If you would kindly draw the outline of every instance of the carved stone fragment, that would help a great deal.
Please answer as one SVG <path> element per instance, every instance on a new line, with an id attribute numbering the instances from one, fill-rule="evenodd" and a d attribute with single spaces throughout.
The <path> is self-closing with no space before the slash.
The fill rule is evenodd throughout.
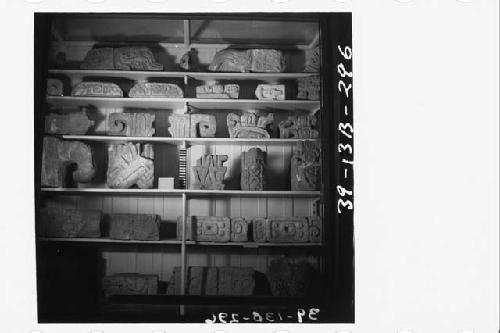
<path id="1" fill-rule="evenodd" d="M 160 222 L 161 218 L 159 215 L 151 214 L 109 214 L 109 236 L 111 239 L 128 240 L 134 240 L 147 241 L 158 240 L 160 239 L 159 234 Z"/>
<path id="2" fill-rule="evenodd" d="M 196 86 L 196 98 L 222 98 L 237 99 L 239 95 L 240 88 L 238 84 L 224 84 L 226 85 L 218 84 L 210 84 L 206 85 Z"/>
<path id="3" fill-rule="evenodd" d="M 134 98 L 140 97 L 155 98 L 183 98 L 183 92 L 179 85 L 168 83 L 147 82 L 143 80 L 137 82 L 130 90 L 128 96 Z"/>
<path id="4" fill-rule="evenodd" d="M 219 267 L 218 296 L 252 296 L 255 286 L 254 270 L 249 267 Z"/>
<path id="5" fill-rule="evenodd" d="M 216 267 L 206 267 L 206 279 L 205 290 L 204 295 L 210 296 L 214 296 L 217 295 L 218 291 L 218 268 Z"/>
<path id="6" fill-rule="evenodd" d="M 192 185 L 192 189 L 213 190 L 223 190 L 225 185 L 223 183 L 224 178 L 227 168 L 222 164 L 228 160 L 228 155 L 212 155 L 208 154 L 204 155 L 197 160 L 197 165 L 193 167 L 195 179 L 194 183 Z"/>
<path id="7" fill-rule="evenodd" d="M 318 243 L 322 242 L 323 238 L 323 234 L 322 221 L 320 217 L 318 216 L 309 216 L 311 217 L 307 217 L 308 222 L 309 234 L 309 241 L 311 242 Z"/>
<path id="8" fill-rule="evenodd" d="M 186 240 L 213 242 L 229 242 L 231 236 L 230 229 L 231 225 L 230 218 L 226 217 L 206 216 L 186 216 L 186 225 L 185 229 L 186 233 Z M 179 216 L 177 220 L 177 236 L 180 241 L 182 232 L 182 216 Z"/>
<path id="9" fill-rule="evenodd" d="M 199 137 L 215 137 L 216 131 L 216 119 L 215 115 L 207 114 L 190 114 L 190 137 L 194 138 Z"/>
<path id="10" fill-rule="evenodd" d="M 108 82 L 100 82 L 84 81 L 86 82 L 81 82 L 74 87 L 71 93 L 72 96 L 91 97 L 123 97 L 123 92 L 117 84 Z"/>
<path id="11" fill-rule="evenodd" d="M 174 267 L 169 283 L 167 287 L 166 294 L 169 295 L 180 295 L 181 293 L 181 267 Z"/>
<path id="12" fill-rule="evenodd" d="M 63 96 L 64 92 L 63 86 L 63 81 L 59 79 L 50 78 L 48 79 L 47 80 L 47 95 L 50 96 Z"/>
<path id="13" fill-rule="evenodd" d="M 320 100 L 320 76 L 309 76 L 311 77 L 297 78 L 297 88 L 298 92 L 297 95 L 297 99 Z"/>
<path id="14" fill-rule="evenodd" d="M 318 143 L 309 141 L 301 141 L 295 146 L 293 155 L 291 159 L 291 191 L 312 191 L 319 190 L 320 179 L 320 148 Z"/>
<path id="15" fill-rule="evenodd" d="M 255 96 L 260 100 L 285 100 L 285 85 L 281 84 L 259 84 L 256 89 L 255 92 Z"/>
<path id="16" fill-rule="evenodd" d="M 45 132 L 51 134 L 62 134 L 79 135 L 83 135 L 87 133 L 88 129 L 94 125 L 95 121 L 89 119 L 86 112 L 73 112 L 65 114 L 58 114 L 52 113 L 48 114 L 45 118 Z"/>
<path id="17" fill-rule="evenodd" d="M 318 45 L 312 52 L 307 59 L 305 67 L 304 72 L 314 72 L 316 73 L 320 71 L 321 61 L 320 53 L 320 49 Z"/>
<path id="18" fill-rule="evenodd" d="M 253 241 L 259 243 L 268 241 L 270 237 L 270 226 L 269 221 L 265 218 L 254 218 L 251 220 L 252 226 L 252 231 Z"/>
<path id="19" fill-rule="evenodd" d="M 241 217 L 236 217 L 238 218 L 231 218 L 231 241 L 234 242 L 247 242 L 248 240 L 248 221 Z"/>
<path id="20" fill-rule="evenodd" d="M 289 138 L 294 139 L 313 139 L 319 137 L 319 131 L 315 129 L 317 123 L 317 119 L 315 116 L 303 115 L 298 116 L 289 116 L 287 120 L 282 121 L 278 124 L 280 132 L 280 138 L 287 139 Z"/>
<path id="21" fill-rule="evenodd" d="M 87 183 L 94 177 L 96 170 L 93 159 L 93 153 L 91 147 L 84 143 L 77 141 L 62 141 L 54 137 L 44 137 L 43 145 L 41 179 L 41 185 L 49 187 L 64 187 L 68 185 L 67 178 L 67 173 L 75 164 L 77 169 L 71 172 L 72 180 L 77 183 Z"/>
<path id="22" fill-rule="evenodd" d="M 152 188 L 154 177 L 154 153 L 152 144 L 144 144 L 142 151 L 139 143 L 136 144 L 129 143 L 125 144 L 111 144 L 108 148 L 108 160 L 107 183 L 110 188 L 116 188 L 125 189 L 135 185 L 142 189 Z"/>
<path id="23" fill-rule="evenodd" d="M 191 130 L 190 119 L 190 114 L 175 114 L 170 116 L 169 117 L 170 126 L 168 130 L 172 137 L 177 138 L 186 138 L 190 137 Z"/>
<path id="24" fill-rule="evenodd" d="M 119 273 L 104 277 L 103 280 L 103 285 L 104 295 L 108 297 L 112 295 L 153 295 L 158 293 L 158 275 L 130 273 Z"/>
<path id="25" fill-rule="evenodd" d="M 225 49 L 216 53 L 209 67 L 209 71 L 230 72 L 283 72 L 285 68 L 285 61 L 281 51 L 269 49 L 259 49 L 243 50 Z"/>
<path id="26" fill-rule="evenodd" d="M 41 209 L 40 218 L 41 216 L 41 226 L 40 230 L 41 236 L 50 237 L 54 237 L 71 238 L 75 237 L 90 238 L 94 238 L 101 237 L 100 224 L 102 217 L 101 211 L 95 210 L 84 210 L 70 209 L 59 207 L 49 207 Z"/>
<path id="27" fill-rule="evenodd" d="M 267 276 L 273 296 L 290 297 L 307 297 L 316 296 L 322 290 L 320 281 L 316 269 L 310 264 L 304 261 L 297 264 L 293 264 L 283 257 L 272 261 L 268 269 Z"/>
<path id="28" fill-rule="evenodd" d="M 191 49 L 183 55 L 180 60 L 179 66 L 183 69 L 189 71 L 194 71 L 198 70 L 199 64 L 198 55 L 197 57 L 197 52 L 195 49 Z"/>
<path id="29" fill-rule="evenodd" d="M 105 70 L 111 70 L 115 69 L 120 70 L 134 70 L 159 71 L 163 70 L 163 65 L 157 62 L 156 61 L 152 52 L 148 47 L 126 47 L 114 48 L 106 47 L 104 48 L 96 48 L 89 51 L 80 67 L 82 69 Z"/>
<path id="30" fill-rule="evenodd" d="M 247 191 L 263 191 L 265 186 L 265 167 L 266 165 L 265 152 L 258 148 L 252 148 L 247 152 L 242 152 L 241 168 L 241 189 Z"/>
<path id="31" fill-rule="evenodd" d="M 195 266 L 191 266 L 188 270 L 187 281 L 188 291 L 188 295 L 200 295 L 200 297 L 203 293 L 204 282 L 204 273 L 205 267 Z"/>
<path id="32" fill-rule="evenodd" d="M 268 219 L 270 226 L 270 233 L 269 242 L 288 242 L 292 243 L 309 242 L 309 235 L 308 222 L 305 217 L 274 217 Z"/>
<path id="33" fill-rule="evenodd" d="M 155 133 L 155 129 L 153 127 L 153 123 L 155 120 L 155 114 L 145 113 L 110 113 L 108 119 L 107 135 L 116 136 L 127 136 L 150 137 Z"/>
<path id="34" fill-rule="evenodd" d="M 233 113 L 229 113 L 227 117 L 227 124 L 229 133 L 231 138 L 270 138 L 270 135 L 268 131 L 268 127 L 270 127 L 274 120 L 274 116 L 273 113 L 269 113 L 267 116 L 259 115 L 255 112 L 244 112 L 241 116 Z"/>

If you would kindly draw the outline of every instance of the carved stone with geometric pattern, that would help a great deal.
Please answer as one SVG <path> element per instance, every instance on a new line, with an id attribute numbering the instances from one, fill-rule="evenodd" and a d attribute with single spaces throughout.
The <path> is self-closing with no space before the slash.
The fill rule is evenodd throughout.
<path id="1" fill-rule="evenodd" d="M 270 138 L 270 133 L 269 135 L 268 129 L 272 124 L 274 120 L 274 116 L 273 113 L 270 113 L 266 116 L 260 115 L 256 112 L 244 112 L 241 116 L 233 113 L 229 113 L 227 117 L 227 124 L 229 133 L 231 138 Z"/>
<path id="2" fill-rule="evenodd" d="M 152 127 L 155 120 L 155 114 L 141 112 L 141 113 L 110 113 L 108 119 L 107 135 L 118 136 L 152 137 L 156 130 Z"/>
<path id="3" fill-rule="evenodd" d="M 142 189 L 152 188 L 154 177 L 154 153 L 152 144 L 144 144 L 141 150 L 141 143 L 134 144 L 130 142 L 126 144 L 110 144 L 108 148 L 108 160 L 107 183 L 110 188 L 115 188 L 126 189 L 136 185 Z"/>
<path id="4" fill-rule="evenodd" d="M 252 148 L 246 152 L 242 152 L 241 163 L 241 189 L 248 191 L 263 191 L 265 187 L 265 169 L 266 163 L 265 152 L 258 148 Z"/>
<path id="5" fill-rule="evenodd" d="M 158 293 L 158 276 L 150 274 L 124 273 L 118 273 L 103 278 L 103 289 L 105 297 L 108 297 L 112 295 L 153 295 Z"/>
<path id="6" fill-rule="evenodd" d="M 211 190 L 223 190 L 225 185 L 223 183 L 224 178 L 227 168 L 222 164 L 228 160 L 228 155 L 214 155 L 208 154 L 204 155 L 197 160 L 197 165 L 193 167 L 194 174 L 195 180 L 191 187 L 192 189 Z"/>
<path id="7" fill-rule="evenodd" d="M 293 139 L 314 139 L 319 137 L 319 131 L 315 129 L 317 123 L 317 119 L 315 116 L 303 115 L 298 116 L 289 116 L 287 120 L 281 121 L 279 124 L 280 138 L 286 139 L 290 138 Z"/>
<path id="8" fill-rule="evenodd" d="M 291 191 L 315 191 L 319 190 L 320 180 L 320 148 L 318 142 L 306 141 L 299 141 L 294 147 L 294 151 L 291 160 Z"/>

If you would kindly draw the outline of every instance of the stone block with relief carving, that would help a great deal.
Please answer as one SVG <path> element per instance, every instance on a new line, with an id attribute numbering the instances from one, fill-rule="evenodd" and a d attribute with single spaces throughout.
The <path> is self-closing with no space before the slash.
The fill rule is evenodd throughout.
<path id="1" fill-rule="evenodd" d="M 41 177 L 41 185 L 48 187 L 65 187 L 73 184 L 68 184 L 67 172 L 71 172 L 71 180 L 77 184 L 90 182 L 94 176 L 96 171 L 93 156 L 93 151 L 90 146 L 82 142 L 76 141 L 63 141 L 53 137 L 44 137 L 43 142 Z"/>
<path id="2" fill-rule="evenodd" d="M 260 100 L 285 100 L 285 85 L 281 84 L 259 84 L 256 89 L 255 92 L 255 96 Z"/>
<path id="3" fill-rule="evenodd" d="M 207 114 L 190 114 L 190 137 L 194 138 L 199 137 L 215 137 L 216 131 L 216 119 L 215 115 Z"/>
<path id="4" fill-rule="evenodd" d="M 302 141 L 304 142 L 299 142 L 294 146 L 293 155 L 291 159 L 291 191 L 314 191 L 319 190 L 320 182 L 320 148 L 318 143 L 309 141 Z"/>
<path id="5" fill-rule="evenodd" d="M 268 221 L 270 230 L 269 239 L 270 242 L 285 242 L 294 243 L 309 242 L 309 225 L 306 217 L 272 217 L 267 219 Z"/>
<path id="6" fill-rule="evenodd" d="M 242 152 L 241 165 L 241 189 L 248 191 L 263 191 L 265 187 L 265 177 L 266 157 L 265 152 L 258 148 L 252 148 L 246 152 Z"/>
<path id="7" fill-rule="evenodd" d="M 50 78 L 48 79 L 47 80 L 47 95 L 50 96 L 63 96 L 64 92 L 64 86 L 63 81 L 59 79 Z"/>
<path id="8" fill-rule="evenodd" d="M 154 57 L 153 52 L 148 47 L 132 46 L 133 47 L 128 47 L 110 48 L 112 47 L 95 48 L 88 51 L 80 67 L 81 69 L 100 70 L 111 70 L 115 69 L 120 70 L 135 70 L 139 71 L 143 70 L 150 71 L 159 71 L 163 70 L 163 65 L 157 62 Z"/>
<path id="9" fill-rule="evenodd" d="M 289 116 L 287 120 L 281 121 L 279 124 L 280 138 L 286 139 L 290 138 L 293 139 L 314 139 L 319 137 L 319 132 L 316 128 L 317 123 L 317 119 L 315 116 L 303 115 L 298 116 Z"/>
<path id="10" fill-rule="evenodd" d="M 315 243 L 319 243 L 323 241 L 323 232 L 322 221 L 321 217 L 317 216 L 309 216 L 311 217 L 307 217 L 308 222 L 309 236 L 309 241 Z"/>
<path id="11" fill-rule="evenodd" d="M 168 117 L 171 126 L 167 129 L 173 138 L 189 138 L 191 133 L 190 114 L 175 114 Z"/>
<path id="12" fill-rule="evenodd" d="M 148 82 L 143 80 L 136 83 L 130 90 L 128 95 L 132 98 L 183 98 L 183 91 L 178 85 L 169 83 Z"/>
<path id="13" fill-rule="evenodd" d="M 158 240 L 160 239 L 159 235 L 160 223 L 161 219 L 159 215 L 151 214 L 127 214 L 122 213 L 118 214 L 109 214 L 109 236 L 111 239 L 128 240 L 134 240 L 147 241 Z"/>
<path id="14" fill-rule="evenodd" d="M 270 226 L 269 221 L 265 218 L 254 218 L 251 220 L 253 241 L 259 243 L 268 241 L 270 237 Z"/>
<path id="15" fill-rule="evenodd" d="M 123 92 L 117 84 L 108 82 L 104 82 L 84 81 L 76 85 L 72 90 L 71 95 L 75 97 L 123 97 Z"/>
<path id="16" fill-rule="evenodd" d="M 231 99 L 237 99 L 239 95 L 240 88 L 238 84 L 210 84 L 206 85 L 196 86 L 196 98 L 210 98 Z"/>
<path id="17" fill-rule="evenodd" d="M 298 92 L 297 95 L 297 99 L 320 100 L 320 76 L 310 76 L 312 77 L 297 78 L 297 88 Z"/>
<path id="18" fill-rule="evenodd" d="M 40 210 L 40 236 L 49 237 L 53 237 L 72 238 L 76 237 L 89 238 L 94 238 L 101 237 L 101 227 L 102 213 L 98 210 L 87 210 L 71 209 L 59 207 L 47 207 Z"/>
<path id="19" fill-rule="evenodd" d="M 154 179 L 154 153 L 152 144 L 139 144 L 128 143 L 126 144 L 110 144 L 108 148 L 108 156 L 107 185 L 111 188 L 127 189 L 135 185 L 142 189 L 152 188 Z"/>
<path id="20" fill-rule="evenodd" d="M 202 241 L 209 242 L 228 242 L 231 238 L 231 225 L 229 217 L 205 216 L 187 216 L 185 229 L 186 233 L 186 240 Z M 182 233 L 182 216 L 179 216 L 177 220 L 177 237 L 180 241 Z"/>
<path id="21" fill-rule="evenodd" d="M 247 267 L 219 267 L 218 296 L 249 296 L 253 295 L 254 290 L 255 286 L 255 278 L 254 276 L 255 272 L 253 268 Z"/>
<path id="22" fill-rule="evenodd" d="M 222 164 L 228 160 L 228 155 L 212 155 L 208 154 L 204 155 L 197 160 L 197 164 L 193 168 L 194 175 L 195 179 L 193 184 L 191 185 L 191 189 L 211 190 L 223 190 L 225 185 L 223 183 L 224 178 L 227 168 Z"/>
<path id="23" fill-rule="evenodd" d="M 270 133 L 269 135 L 268 129 L 272 124 L 274 120 L 274 115 L 271 113 L 266 116 L 260 115 L 256 112 L 244 112 L 241 116 L 233 113 L 229 113 L 227 117 L 227 124 L 229 133 L 231 138 L 270 138 Z"/>
<path id="24" fill-rule="evenodd" d="M 150 137 L 155 133 L 155 129 L 153 128 L 153 124 L 155 120 L 155 114 L 145 113 L 111 113 L 108 118 L 108 124 L 107 135 L 118 136 L 127 136 Z"/>
<path id="25" fill-rule="evenodd" d="M 241 217 L 237 217 L 235 218 L 231 218 L 231 237 L 230 237 L 232 242 L 247 242 L 248 240 L 248 231 L 249 225 L 248 221 Z"/>
<path id="26" fill-rule="evenodd" d="M 283 55 L 281 51 L 270 49 L 251 49 L 247 50 L 225 49 L 216 53 L 209 67 L 209 71 L 230 72 L 283 72 L 285 69 L 286 63 Z"/>
<path id="27" fill-rule="evenodd" d="M 58 114 L 52 113 L 48 114 L 45 118 L 45 132 L 51 134 L 60 134 L 79 135 L 83 135 L 87 133 L 88 129 L 94 125 L 95 121 L 89 119 L 86 112 L 73 112 L 65 114 Z"/>
<path id="28" fill-rule="evenodd" d="M 125 273 L 118 273 L 103 278 L 103 290 L 106 297 L 113 295 L 153 295 L 158 293 L 158 276 L 149 274 Z"/>

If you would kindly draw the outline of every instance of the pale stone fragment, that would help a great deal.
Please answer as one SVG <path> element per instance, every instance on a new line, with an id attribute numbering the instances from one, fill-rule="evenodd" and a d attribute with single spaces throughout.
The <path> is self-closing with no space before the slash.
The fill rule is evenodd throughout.
<path id="1" fill-rule="evenodd" d="M 270 226 L 269 221 L 265 218 L 254 218 L 251 220 L 252 228 L 253 241 L 259 243 L 268 241 L 270 237 Z"/>
<path id="2" fill-rule="evenodd" d="M 87 183 L 94 177 L 96 170 L 93 158 L 93 152 L 90 146 L 82 142 L 76 141 L 63 141 L 53 137 L 44 137 L 43 144 L 41 179 L 41 185 L 49 187 L 63 187 L 67 186 L 67 172 L 72 169 L 72 165 L 76 165 L 76 170 L 72 171 L 72 179 L 77 183 Z"/>
<path id="3" fill-rule="evenodd" d="M 207 114 L 190 114 L 190 137 L 194 138 L 199 137 L 215 137 L 216 131 L 216 119 L 215 115 Z"/>
<path id="4" fill-rule="evenodd" d="M 70 209 L 59 207 L 47 207 L 40 210 L 41 224 L 41 235 L 47 237 L 54 237 L 71 238 L 75 237 L 90 238 L 96 238 L 101 236 L 100 224 L 102 219 L 102 215 L 101 211 L 95 210 L 86 210 Z"/>
<path id="5" fill-rule="evenodd" d="M 118 136 L 127 136 L 150 137 L 155 133 L 155 129 L 152 127 L 155 120 L 155 114 L 145 113 L 111 113 L 108 118 L 108 122 L 107 135 Z"/>
<path id="6" fill-rule="evenodd" d="M 251 59 L 251 63 L 250 72 L 284 72 L 286 64 L 284 57 L 281 51 L 277 50 L 269 49 L 250 49 Z"/>
<path id="7" fill-rule="evenodd" d="M 294 243 L 309 242 L 309 225 L 307 219 L 304 217 L 272 217 L 267 219 L 270 226 L 270 233 L 269 242 L 287 242 Z"/>
<path id="8" fill-rule="evenodd" d="M 86 112 L 73 112 L 65 114 L 58 114 L 52 113 L 48 114 L 45 118 L 45 132 L 51 134 L 60 134 L 79 135 L 83 135 L 87 133 L 88 129 L 94 125 L 95 121 L 89 119 Z"/>
<path id="9" fill-rule="evenodd" d="M 128 144 L 111 144 L 108 148 L 108 160 L 107 183 L 110 188 L 118 188 L 125 189 L 135 185 L 142 189 L 152 188 L 154 177 L 154 153 L 152 144 L 144 144 L 141 152 L 141 144 L 126 143 Z"/>
<path id="10" fill-rule="evenodd" d="M 161 83 L 153 82 L 139 81 L 131 88 L 128 95 L 132 98 L 183 98 L 183 91 L 178 85 L 169 83 Z"/>
<path id="11" fill-rule="evenodd" d="M 174 189 L 174 178 L 172 177 L 159 177 L 158 180 L 158 189 Z"/>
<path id="12" fill-rule="evenodd" d="M 287 139 L 289 138 L 294 139 L 314 139 L 319 137 L 319 131 L 315 129 L 317 124 L 317 119 L 315 116 L 303 115 L 298 116 L 289 116 L 287 120 L 282 121 L 278 124 L 280 132 L 280 138 Z"/>
<path id="13" fill-rule="evenodd" d="M 62 80 L 53 78 L 49 78 L 48 80 L 47 78 L 47 95 L 50 96 L 63 96 L 64 92 L 63 86 L 64 88 L 63 82 Z"/>
<path id="14" fill-rule="evenodd" d="M 111 70 L 115 69 L 120 70 L 134 70 L 159 71 L 163 70 L 163 65 L 157 62 L 156 61 L 152 52 L 148 47 L 134 47 L 126 47 L 114 48 L 108 47 L 91 49 L 87 54 L 83 62 L 80 67 L 81 69 L 102 70 Z"/>
<path id="15" fill-rule="evenodd" d="M 230 72 L 283 72 L 285 69 L 285 60 L 281 51 L 270 49 L 257 49 L 243 50 L 225 49 L 216 53 L 209 67 L 209 71 Z"/>
<path id="16" fill-rule="evenodd" d="M 238 84 L 224 84 L 226 85 L 218 84 L 211 84 L 207 85 L 196 86 L 196 98 L 210 98 L 237 99 L 239 95 L 240 88 Z"/>
<path id="17" fill-rule="evenodd" d="M 117 84 L 108 82 L 103 82 L 85 81 L 81 82 L 74 87 L 71 93 L 72 96 L 79 97 L 123 97 L 123 92 Z"/>
<path id="18" fill-rule="evenodd" d="M 238 218 L 231 218 L 231 241 L 234 242 L 247 242 L 248 240 L 248 221 L 241 217 L 236 217 Z"/>
<path id="19" fill-rule="evenodd" d="M 189 114 L 176 114 L 169 116 L 170 127 L 167 129 L 173 138 L 189 138 L 191 133 L 190 116 Z"/>
<path id="20" fill-rule="evenodd" d="M 119 273 L 104 277 L 103 280 L 103 288 L 105 296 L 108 297 L 112 295 L 153 295 L 158 293 L 158 275 L 130 273 Z"/>
<path id="21" fill-rule="evenodd" d="M 252 148 L 246 152 L 242 152 L 241 165 L 241 189 L 247 191 L 263 191 L 265 187 L 265 173 L 266 161 L 265 152 L 258 148 Z"/>
<path id="22" fill-rule="evenodd" d="M 281 84 L 259 84 L 256 89 L 255 92 L 255 96 L 260 100 L 285 100 L 285 85 Z"/>
<path id="23" fill-rule="evenodd" d="M 197 52 L 195 49 L 191 49 L 185 53 L 184 54 L 181 58 L 179 64 L 181 68 L 187 71 L 194 71 L 198 70 L 199 65 L 199 61 L 197 56 Z"/>
<path id="24" fill-rule="evenodd" d="M 318 143 L 309 141 L 301 141 L 295 146 L 291 162 L 291 191 L 314 191 L 319 190 L 320 180 L 320 148 Z"/>
<path id="25" fill-rule="evenodd" d="M 260 115 L 255 112 L 244 112 L 241 116 L 233 113 L 229 113 L 227 117 L 227 124 L 229 133 L 231 138 L 270 138 L 270 133 L 269 135 L 268 129 L 272 124 L 274 120 L 274 116 L 271 112 L 266 116 Z"/>
<path id="26" fill-rule="evenodd" d="M 314 72 L 316 73 L 320 71 L 321 61 L 320 49 L 318 45 L 310 54 L 307 58 L 305 67 L 304 72 Z"/>
<path id="27" fill-rule="evenodd" d="M 160 239 L 159 232 L 161 218 L 159 215 L 151 214 L 109 214 L 109 235 L 111 239 L 128 240 L 152 241 Z"/>
<path id="28" fill-rule="evenodd" d="M 197 160 L 197 164 L 193 168 L 195 179 L 194 183 L 191 185 L 192 189 L 213 190 L 223 190 L 225 185 L 223 183 L 224 177 L 228 167 L 223 166 L 223 163 L 228 160 L 228 155 L 214 155 L 208 154 L 204 155 Z"/>

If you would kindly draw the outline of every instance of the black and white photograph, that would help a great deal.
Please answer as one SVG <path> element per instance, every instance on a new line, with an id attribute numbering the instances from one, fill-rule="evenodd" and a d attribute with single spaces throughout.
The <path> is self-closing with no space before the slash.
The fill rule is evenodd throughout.
<path id="1" fill-rule="evenodd" d="M 2 124 L 0 132 L 5 147 L 0 170 L 2 189 L 0 216 L 0 326 L 4 332 L 37 333 L 266 333 L 368 333 L 500 333 L 500 50 L 499 2 L 488 0 L 252 0 L 74 0 L 21 0 L 2 3 Z"/>

